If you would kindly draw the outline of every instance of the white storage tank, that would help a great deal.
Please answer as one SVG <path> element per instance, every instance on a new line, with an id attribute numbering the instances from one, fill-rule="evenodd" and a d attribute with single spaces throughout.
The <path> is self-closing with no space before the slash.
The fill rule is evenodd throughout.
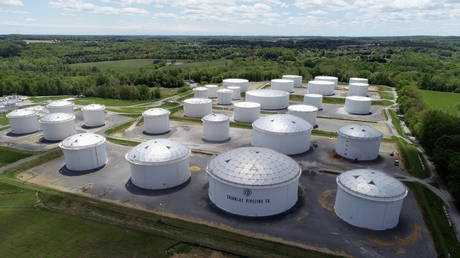
<path id="1" fill-rule="evenodd" d="M 320 111 L 322 109 L 323 95 L 317 94 L 313 94 L 307 93 L 309 94 L 305 94 L 304 97 L 303 103 L 306 105 L 316 106 Z"/>
<path id="2" fill-rule="evenodd" d="M 184 102 L 184 115 L 188 117 L 201 118 L 208 114 L 212 114 L 212 101 L 211 99 L 203 98 L 189 98 L 191 99 L 186 99 Z"/>
<path id="3" fill-rule="evenodd" d="M 334 94 L 335 84 L 329 81 L 323 81 L 316 80 L 312 81 L 309 81 L 308 84 L 308 93 L 311 94 L 317 94 L 325 96 L 333 95 Z"/>
<path id="4" fill-rule="evenodd" d="M 294 86 L 302 86 L 302 83 L 303 77 L 299 75 L 284 75 L 283 74 L 282 79 L 290 80 L 294 81 Z"/>
<path id="5" fill-rule="evenodd" d="M 77 171 L 84 171 L 96 169 L 101 167 L 105 165 L 108 161 L 106 148 L 106 138 L 102 136 L 97 134 L 87 133 L 78 133 L 80 134 L 75 134 L 64 139 L 59 145 L 64 154 L 66 168 L 70 170 Z"/>
<path id="6" fill-rule="evenodd" d="M 76 133 L 75 128 L 75 115 L 68 113 L 52 113 L 45 116 L 39 120 L 39 122 L 43 131 L 43 135 L 45 140 L 52 141 L 59 141 L 64 139 Z"/>
<path id="7" fill-rule="evenodd" d="M 364 115 L 369 114 L 371 110 L 371 107 L 372 99 L 368 97 L 358 96 L 347 96 L 345 100 L 345 111 L 351 114 L 355 114 Z"/>
<path id="8" fill-rule="evenodd" d="M 283 79 L 272 79 L 271 82 L 271 89 L 276 90 L 280 90 L 285 91 L 289 93 L 294 92 L 294 82 L 293 80 Z"/>
<path id="9" fill-rule="evenodd" d="M 170 111 L 167 110 L 162 108 L 152 108 L 147 110 L 142 113 L 144 120 L 144 133 L 157 135 L 158 134 L 164 134 L 170 131 L 170 126 L 169 119 Z"/>
<path id="10" fill-rule="evenodd" d="M 72 102 L 65 100 L 56 100 L 58 101 L 53 101 L 46 105 L 49 112 L 50 113 L 73 113 L 73 109 L 74 105 Z"/>
<path id="11" fill-rule="evenodd" d="M 105 107 L 104 105 L 96 104 L 92 104 L 82 107 L 82 113 L 85 126 L 90 127 L 96 127 L 105 125 Z"/>
<path id="12" fill-rule="evenodd" d="M 331 82 L 333 83 L 335 88 L 337 87 L 338 83 L 338 78 L 333 76 L 316 76 L 315 75 L 314 80 L 319 81 L 326 81 Z"/>
<path id="13" fill-rule="evenodd" d="M 218 90 L 217 91 L 217 95 L 218 101 L 217 99 L 218 104 L 223 105 L 228 105 L 232 104 L 233 91 L 228 89 L 220 89 Z"/>
<path id="14" fill-rule="evenodd" d="M 130 150 L 125 156 L 126 160 L 130 163 L 131 171 L 131 182 L 136 186 L 144 189 L 157 190 L 165 189 L 175 187 L 184 183 L 190 178 L 189 159 L 191 153 L 190 149 L 180 143 L 166 139 L 154 139 L 142 143 Z"/>
<path id="15" fill-rule="evenodd" d="M 368 160 L 373 160 L 377 158 L 379 154 L 380 143 L 383 136 L 381 132 L 374 128 L 366 125 L 352 124 L 340 127 L 338 131 L 338 136 L 336 144 L 336 153 L 339 155 L 348 159 L 361 161 Z"/>
<path id="16" fill-rule="evenodd" d="M 40 126 L 38 120 L 37 112 L 35 110 L 27 109 L 17 109 L 7 114 L 6 116 L 8 119 L 10 126 L 11 132 L 15 134 L 26 134 L 35 132 L 39 130 Z"/>
<path id="17" fill-rule="evenodd" d="M 360 83 L 350 83 L 348 87 L 348 96 L 367 96 L 368 94 L 368 89 L 369 85 L 368 84 Z"/>
<path id="18" fill-rule="evenodd" d="M 267 89 L 259 89 L 257 90 L 251 90 L 246 93 L 246 101 L 259 103 L 261 105 L 261 109 L 274 110 L 286 109 L 289 104 L 289 93 L 284 91 Z"/>
<path id="19" fill-rule="evenodd" d="M 301 104 L 296 104 L 298 105 L 290 105 L 288 108 L 288 114 L 290 114 L 301 118 L 308 122 L 312 127 L 316 127 L 316 120 L 317 116 L 318 108 L 314 106 Z"/>
<path id="20" fill-rule="evenodd" d="M 260 112 L 261 106 L 259 103 L 253 102 L 238 102 L 233 105 L 234 107 L 234 120 L 238 122 L 252 123 L 260 117 Z"/>
<path id="21" fill-rule="evenodd" d="M 237 86 L 230 86 L 226 89 L 228 89 L 232 91 L 232 100 L 239 100 L 240 98 L 241 92 L 241 88 Z"/>
<path id="22" fill-rule="evenodd" d="M 226 141 L 230 139 L 229 128 L 229 117 L 223 114 L 217 114 L 213 113 L 205 116 L 202 118 L 203 126 L 203 137 L 202 135 L 203 140 L 213 142 L 221 142 Z"/>
<path id="23" fill-rule="evenodd" d="M 204 86 L 208 89 L 207 94 L 208 92 L 208 98 L 217 98 L 217 94 L 218 86 L 216 85 L 206 85 Z"/>
<path id="24" fill-rule="evenodd" d="M 364 78 L 352 77 L 349 80 L 349 84 L 356 83 L 361 83 L 368 84 L 368 79 Z"/>
<path id="25" fill-rule="evenodd" d="M 337 216 L 346 222 L 354 226 L 374 230 L 385 230 L 393 228 L 398 225 L 401 211 L 404 199 L 407 195 L 408 191 L 404 184 L 393 177 L 379 171 L 368 169 L 355 169 L 343 173 L 337 177 L 337 193 L 334 208 Z"/>
<path id="26" fill-rule="evenodd" d="M 212 203 L 219 208 L 227 212 L 243 216 L 258 217 L 269 216 L 282 213 L 293 207 L 298 202 L 298 192 L 299 178 L 301 174 L 300 166 L 291 158 L 278 152 L 266 148 L 248 147 L 244 147 L 231 150 L 217 156 L 210 161 L 206 169 L 208 176 L 209 184 L 208 195 Z"/>
<path id="27" fill-rule="evenodd" d="M 247 79 L 231 78 L 229 79 L 225 79 L 223 80 L 223 84 L 224 88 L 227 88 L 231 86 L 235 86 L 240 87 L 240 91 L 242 92 L 246 92 L 249 88 L 249 82 Z"/>
<path id="28" fill-rule="evenodd" d="M 194 97 L 197 98 L 208 98 L 208 88 L 204 87 L 197 87 L 193 89 L 194 93 Z"/>
<path id="29" fill-rule="evenodd" d="M 253 128 L 252 133 L 252 145 L 258 147 L 266 147 L 288 155 L 292 155 L 307 152 L 310 148 L 310 142 L 311 132 L 313 128 L 309 123 L 299 117 L 288 114 L 278 114 L 274 115 L 270 115 L 262 117 L 255 121 L 252 125 Z"/>

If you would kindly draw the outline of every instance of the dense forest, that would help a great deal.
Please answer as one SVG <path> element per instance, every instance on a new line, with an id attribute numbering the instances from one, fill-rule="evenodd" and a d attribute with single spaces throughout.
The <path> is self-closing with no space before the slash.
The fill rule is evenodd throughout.
<path id="1" fill-rule="evenodd" d="M 442 91 L 460 92 L 460 38 L 414 37 L 400 38 L 284 38 L 256 37 L 252 38 L 228 37 L 138 37 L 28 36 L 11 35 L 0 37 L 0 94 L 48 95 L 63 94 L 79 94 L 113 98 L 146 99 L 155 98 L 153 87 L 182 87 L 186 78 L 201 83 L 216 83 L 227 77 L 240 77 L 255 81 L 277 78 L 286 73 L 301 74 L 307 81 L 318 74 L 338 76 L 340 81 L 345 82 L 352 76 L 368 77 L 371 83 L 393 86 L 415 84 L 418 88 Z M 73 66 L 72 64 L 126 59 L 153 59 L 152 64 L 148 69 L 117 71 L 88 67 Z M 52 43 L 27 43 L 23 40 L 53 40 Z M 194 63 L 198 65 L 167 65 L 171 62 Z"/>

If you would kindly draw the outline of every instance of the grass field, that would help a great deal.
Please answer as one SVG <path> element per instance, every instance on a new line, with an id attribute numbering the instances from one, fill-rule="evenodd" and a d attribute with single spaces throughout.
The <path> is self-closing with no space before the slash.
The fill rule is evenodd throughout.
<path id="1" fill-rule="evenodd" d="M 402 139 L 397 137 L 392 137 L 397 144 L 404 162 L 405 167 L 411 175 L 420 178 L 426 178 L 430 176 L 430 172 L 426 165 L 423 157 L 416 147 L 408 143 Z"/>
<path id="2" fill-rule="evenodd" d="M 4 114 L 0 114 L 0 125 L 8 125 L 8 120 L 6 116 L 7 113 L 2 113 Z"/>
<path id="3" fill-rule="evenodd" d="M 393 110 L 388 110 L 390 114 L 391 120 L 393 126 L 397 131 L 399 135 L 405 138 L 408 138 L 407 134 L 404 131 L 401 125 L 401 122 L 398 117 L 396 112 Z"/>
<path id="4" fill-rule="evenodd" d="M 31 152 L 23 151 L 5 147 L 0 146 L 0 167 L 4 166 L 11 163 L 18 161 L 18 160 L 32 156 L 34 154 Z"/>
<path id="5" fill-rule="evenodd" d="M 67 95 L 60 95 L 58 96 L 54 96 L 36 97 L 30 97 L 29 100 L 36 103 L 43 103 L 47 101 L 50 101 L 64 99 L 73 97 L 75 96 Z"/>
<path id="6" fill-rule="evenodd" d="M 460 105 L 460 93 L 456 93 L 442 92 L 425 90 L 421 90 L 422 97 L 425 103 L 429 108 L 442 110 L 454 115 L 460 115 L 460 107 L 457 107 L 457 105 Z"/>

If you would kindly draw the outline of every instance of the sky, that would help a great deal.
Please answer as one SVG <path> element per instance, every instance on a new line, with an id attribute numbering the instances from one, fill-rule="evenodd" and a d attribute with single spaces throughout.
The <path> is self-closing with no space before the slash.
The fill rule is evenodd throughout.
<path id="1" fill-rule="evenodd" d="M 281 0 L 47 0 L 0 0 L 0 34 L 51 34 L 114 35 L 261 35 L 288 36 L 395 36 L 418 35 L 460 35 L 460 0 Z"/>

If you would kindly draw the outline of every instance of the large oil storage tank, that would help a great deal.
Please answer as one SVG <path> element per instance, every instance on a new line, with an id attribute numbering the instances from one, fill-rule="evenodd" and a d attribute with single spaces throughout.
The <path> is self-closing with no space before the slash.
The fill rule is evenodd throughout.
<path id="1" fill-rule="evenodd" d="M 311 94 L 317 94 L 325 96 L 333 95 L 334 94 L 335 84 L 329 81 L 323 81 L 315 80 L 313 81 L 309 81 L 308 84 L 308 93 Z"/>
<path id="2" fill-rule="evenodd" d="M 65 162 L 67 169 L 75 171 L 83 171 L 95 169 L 99 168 L 105 165 L 108 161 L 106 147 L 106 138 L 100 135 L 91 133 L 78 133 L 80 134 L 75 134 L 64 139 L 59 145 L 64 154 Z"/>
<path id="3" fill-rule="evenodd" d="M 373 160 L 377 158 L 379 154 L 380 143 L 383 136 L 381 132 L 374 128 L 366 125 L 352 124 L 341 127 L 338 131 L 338 138 L 336 144 L 336 153 L 341 156 L 352 160 L 356 160 L 360 161 L 367 160 Z"/>
<path id="4" fill-rule="evenodd" d="M 367 96 L 368 94 L 368 89 L 369 85 L 364 83 L 350 83 L 348 87 L 348 96 Z"/>
<path id="5" fill-rule="evenodd" d="M 213 142 L 221 142 L 226 141 L 230 139 L 229 128 L 229 117 L 223 114 L 217 114 L 213 113 L 205 116 L 202 118 L 203 126 L 203 137 L 202 135 L 203 140 Z"/>
<path id="6" fill-rule="evenodd" d="M 252 146 L 269 148 L 288 155 L 292 155 L 307 152 L 310 148 L 310 142 L 311 132 L 313 128 L 310 124 L 301 118 L 288 114 L 278 114 L 274 115 L 270 115 L 262 117 L 255 121 L 252 125 L 253 128 L 252 133 Z"/>
<path id="7" fill-rule="evenodd" d="M 201 118 L 208 114 L 212 114 L 212 101 L 211 99 L 203 98 L 189 98 L 191 99 L 186 99 L 184 102 L 184 115 L 188 117 Z"/>
<path id="8" fill-rule="evenodd" d="M 96 104 L 90 104 L 83 107 L 82 108 L 82 113 L 85 126 L 90 127 L 96 127 L 105 125 L 105 107 L 104 105 Z"/>
<path id="9" fill-rule="evenodd" d="M 259 103 L 261 105 L 261 109 L 273 110 L 286 109 L 289 104 L 289 93 L 284 91 L 267 89 L 259 89 L 257 90 L 251 90 L 246 93 L 246 101 Z"/>
<path id="10" fill-rule="evenodd" d="M 349 80 L 349 84 L 356 83 L 361 83 L 368 84 L 368 79 L 364 78 L 352 77 Z"/>
<path id="11" fill-rule="evenodd" d="M 294 81 L 294 86 L 302 86 L 302 83 L 303 77 L 299 75 L 283 75 L 282 78 L 283 79 L 291 80 Z"/>
<path id="12" fill-rule="evenodd" d="M 271 82 L 271 89 L 276 90 L 280 90 L 285 91 L 289 93 L 294 92 L 294 82 L 293 80 L 283 79 L 272 79 Z"/>
<path id="13" fill-rule="evenodd" d="M 243 216 L 258 217 L 269 216 L 285 212 L 291 208 L 297 203 L 299 178 L 301 174 L 301 170 L 298 164 L 292 158 L 267 148 L 247 147 L 230 150 L 217 156 L 210 161 L 206 169 L 208 176 L 209 184 L 208 195 L 213 204 L 219 208 L 227 212 Z"/>
<path id="14" fill-rule="evenodd" d="M 45 116 L 39 120 L 42 129 L 45 140 L 52 141 L 59 141 L 64 139 L 76 133 L 75 128 L 75 115 L 68 113 L 52 113 Z"/>
<path id="15" fill-rule="evenodd" d="M 385 173 L 379 171 L 368 169 L 355 169 L 343 173 L 337 177 L 337 191 L 335 203 L 335 212 L 339 218 L 354 226 L 374 230 L 384 230 L 394 228 L 399 223 L 399 219 L 404 199 L 407 195 L 408 191 L 406 187 L 401 182 Z"/>
<path id="16" fill-rule="evenodd" d="M 226 88 L 232 91 L 232 100 L 239 100 L 240 98 L 241 92 L 241 88 L 237 86 L 230 86 Z"/>
<path id="17" fill-rule="evenodd" d="M 223 84 L 224 88 L 227 88 L 231 86 L 235 86 L 240 87 L 241 91 L 240 89 L 241 92 L 246 92 L 249 88 L 249 82 L 247 79 L 231 78 L 229 79 L 225 79 L 223 80 Z"/>
<path id="18" fill-rule="evenodd" d="M 315 75 L 314 80 L 319 81 L 328 81 L 334 83 L 335 88 L 337 87 L 338 83 L 338 78 L 333 76 L 316 76 Z"/>
<path id="19" fill-rule="evenodd" d="M 313 94 L 307 93 L 309 94 L 305 94 L 304 97 L 303 104 L 308 105 L 315 106 L 320 110 L 322 109 L 323 95 L 319 94 Z"/>
<path id="20" fill-rule="evenodd" d="M 371 107 L 372 99 L 368 97 L 358 96 L 347 96 L 345 100 L 345 111 L 351 114 L 358 114 L 362 115 L 369 114 L 371 110 Z"/>
<path id="21" fill-rule="evenodd" d="M 252 123 L 260 117 L 260 112 L 261 106 L 259 103 L 253 102 L 238 102 L 233 105 L 234 107 L 234 120 L 238 122 Z"/>
<path id="22" fill-rule="evenodd" d="M 7 114 L 6 118 L 7 116 L 10 126 L 11 132 L 15 134 L 26 134 L 35 132 L 39 130 L 40 126 L 38 120 L 37 112 L 35 110 L 27 109 L 17 109 Z"/>
<path id="23" fill-rule="evenodd" d="M 194 93 L 194 97 L 197 98 L 208 98 L 208 88 L 204 87 L 197 87 L 193 89 Z"/>
<path id="24" fill-rule="evenodd" d="M 154 139 L 142 143 L 130 150 L 125 156 L 126 160 L 130 163 L 131 171 L 131 181 L 135 186 L 146 189 L 157 190 L 171 188 L 185 183 L 190 177 L 189 163 L 190 149 L 180 143 L 166 139 Z"/>
<path id="25" fill-rule="evenodd" d="M 301 118 L 308 122 L 311 126 L 315 127 L 316 125 L 316 121 L 318 110 L 318 108 L 314 106 L 301 104 L 297 104 L 295 105 L 290 105 L 288 108 L 288 114 L 290 114 Z"/>
<path id="26" fill-rule="evenodd" d="M 217 94 L 218 86 L 216 85 L 205 85 L 205 86 L 208 90 L 208 98 L 217 98 Z"/>
<path id="27" fill-rule="evenodd" d="M 162 108 L 152 108 L 147 110 L 142 113 L 144 120 L 144 132 L 148 134 L 164 134 L 170 131 L 170 126 L 169 119 L 170 111 L 167 110 Z"/>
<path id="28" fill-rule="evenodd" d="M 48 104 L 46 106 L 50 114 L 51 113 L 73 113 L 74 104 L 72 102 L 65 100 L 56 100 L 58 101 L 53 101 Z"/>
<path id="29" fill-rule="evenodd" d="M 220 89 L 218 90 L 217 91 L 217 95 L 218 101 L 217 99 L 218 104 L 223 105 L 228 105 L 232 104 L 233 91 L 228 89 Z"/>

